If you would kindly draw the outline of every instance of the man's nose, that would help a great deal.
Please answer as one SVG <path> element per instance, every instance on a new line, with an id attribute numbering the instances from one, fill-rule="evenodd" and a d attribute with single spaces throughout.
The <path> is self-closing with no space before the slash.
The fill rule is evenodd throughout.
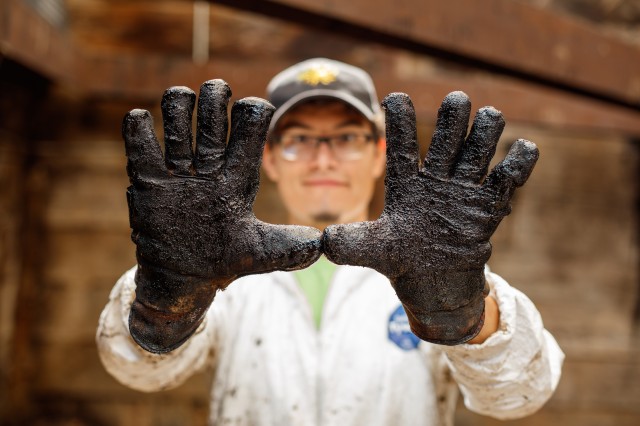
<path id="1" fill-rule="evenodd" d="M 333 166 L 335 166 L 336 160 L 335 156 L 328 141 L 319 141 L 316 149 L 315 162 L 319 168 L 323 169 L 330 168 Z"/>

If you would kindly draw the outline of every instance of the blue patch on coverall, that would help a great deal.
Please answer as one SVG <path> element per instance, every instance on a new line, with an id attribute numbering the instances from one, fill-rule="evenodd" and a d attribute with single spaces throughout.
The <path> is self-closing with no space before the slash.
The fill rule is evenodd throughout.
<path id="1" fill-rule="evenodd" d="M 421 340 L 411 332 L 410 327 L 406 313 L 402 305 L 399 305 L 397 309 L 390 315 L 388 325 L 388 338 L 400 348 L 406 351 L 412 350 L 417 348 Z"/>

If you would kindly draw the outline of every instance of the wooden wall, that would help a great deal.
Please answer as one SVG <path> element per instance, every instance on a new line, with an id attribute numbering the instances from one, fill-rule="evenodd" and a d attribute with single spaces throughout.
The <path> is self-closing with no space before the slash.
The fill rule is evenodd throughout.
<path id="1" fill-rule="evenodd" d="M 0 425 L 205 425 L 211 372 L 198 375 L 176 390 L 145 394 L 125 388 L 108 375 L 99 363 L 94 338 L 98 317 L 118 276 L 135 262 L 134 245 L 130 242 L 125 193 L 128 184 L 119 124 L 125 112 L 134 107 L 150 108 L 160 127 L 158 101 L 88 96 L 67 85 L 53 84 L 6 59 L 0 65 L 0 325 Z M 517 193 L 512 215 L 505 219 L 495 236 L 491 267 L 533 299 L 567 356 L 560 387 L 550 402 L 537 414 L 519 421 L 501 422 L 475 415 L 460 406 L 456 425 L 588 425 L 638 425 L 640 420 L 640 338 L 638 312 L 640 297 L 640 143 L 615 132 L 590 132 L 558 127 L 538 127 L 510 122 L 507 116 L 507 128 L 497 154 L 503 156 L 510 142 L 519 136 L 534 140 L 541 149 L 541 158 L 528 184 Z M 295 27 L 276 40 L 298 56 L 313 56 L 330 51 L 333 40 L 340 40 L 340 53 L 356 60 L 373 56 L 366 48 L 337 37 L 318 47 L 314 38 Z M 255 211 L 264 220 L 278 222 L 285 218 L 273 186 L 263 179 Z M 112 46 L 97 39 L 108 27 L 92 30 L 88 24 L 76 40 L 87 52 L 96 47 L 114 53 L 130 37 L 129 33 Z M 249 57 L 257 42 L 248 30 L 234 46 L 233 25 L 225 38 L 212 41 L 214 52 L 237 49 Z M 421 117 L 420 132 L 424 151 L 433 125 L 433 117 Z M 381 209 L 382 191 L 377 193 L 373 211 Z M 261 27 L 276 31 L 274 21 L 264 20 Z M 136 53 L 145 50 L 135 42 L 128 47 Z M 96 3 L 73 0 L 70 5 L 90 5 Z M 75 19 L 91 20 L 91 15 L 70 16 Z M 142 6 L 137 3 L 130 6 L 132 13 Z M 178 54 L 188 57 L 188 48 Z M 166 7 L 180 7 L 177 1 Z M 268 50 L 263 57 L 277 54 Z M 238 21 L 247 28 L 247 20 Z"/>
<path id="2" fill-rule="evenodd" d="M 21 133 L 3 134 L 1 172 L 8 185 L 3 186 L 2 249 L 2 372 L 10 381 L 3 391 L 4 417 L 16 424 L 166 425 L 205 424 L 209 375 L 199 375 L 177 390 L 145 395 L 121 386 L 102 369 L 93 340 L 98 317 L 116 278 L 134 263 L 134 245 L 130 242 L 124 193 L 127 183 L 124 152 L 119 133 L 121 115 L 134 106 L 149 107 L 157 118 L 160 113 L 154 105 L 131 105 L 124 102 L 88 100 L 53 91 L 45 104 L 38 107 L 39 116 L 27 124 L 38 128 L 32 140 L 24 140 Z M 504 221 L 495 238 L 491 267 L 536 301 L 547 325 L 568 355 L 559 391 L 541 412 L 525 420 L 505 424 L 631 425 L 640 420 L 640 356 L 633 314 L 638 300 L 638 145 L 619 136 L 517 127 L 509 124 L 497 155 L 504 155 L 510 141 L 522 135 L 538 142 L 542 156 L 529 183 L 517 195 L 513 214 Z M 283 217 L 272 186 L 264 181 L 256 208 L 258 215 L 275 222 Z M 460 407 L 458 425 L 494 425 L 502 423 L 477 416 Z M 424 143 L 432 125 L 427 123 L 421 129 Z M 6 328 L 13 313 L 13 334 Z"/>

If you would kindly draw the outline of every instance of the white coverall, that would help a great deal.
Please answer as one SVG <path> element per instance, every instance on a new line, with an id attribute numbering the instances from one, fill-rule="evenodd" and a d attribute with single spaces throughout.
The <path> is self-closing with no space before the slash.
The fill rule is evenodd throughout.
<path id="1" fill-rule="evenodd" d="M 101 316 L 97 333 L 98 348 L 105 367 L 120 383 L 142 391 L 156 391 L 177 386 L 193 373 L 207 366 L 215 368 L 210 407 L 210 425 L 303 425 L 301 426 L 451 425 L 459 386 L 467 408 L 502 420 L 524 416 L 538 410 L 552 394 L 559 380 L 564 355 L 554 339 L 544 328 L 539 313 L 527 297 L 487 269 L 486 276 L 501 311 L 499 330 L 480 345 L 439 346 L 420 341 L 410 332 L 406 316 L 387 278 L 371 269 L 341 266 L 336 270 L 324 304 L 320 330 L 314 325 L 310 308 L 292 273 L 278 272 L 241 278 L 217 294 L 203 324 L 183 346 L 167 354 L 159 355 L 146 352 L 133 341 L 128 330 L 128 317 L 135 290 L 134 268 L 125 273 L 117 283 Z"/>

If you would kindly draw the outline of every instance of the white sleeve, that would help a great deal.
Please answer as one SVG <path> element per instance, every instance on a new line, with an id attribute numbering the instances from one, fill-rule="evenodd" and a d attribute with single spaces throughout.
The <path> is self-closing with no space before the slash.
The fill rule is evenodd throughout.
<path id="1" fill-rule="evenodd" d="M 503 279 L 486 270 L 486 277 L 491 289 L 491 293 L 497 300 L 500 312 L 500 323 L 499 330 L 489 337 L 484 343 L 476 345 L 466 344 L 449 347 L 442 347 L 454 377 L 459 385 L 467 408 L 477 413 L 504 420 L 518 418 L 531 414 L 543 406 L 553 393 L 560 378 L 564 354 L 553 337 L 544 327 L 539 313 L 532 302 L 523 293 L 512 287 Z"/>
<path id="2" fill-rule="evenodd" d="M 191 338 L 179 348 L 166 354 L 153 354 L 142 349 L 131 337 L 128 326 L 128 317 L 135 294 L 135 276 L 136 266 L 123 275 L 112 289 L 109 300 L 100 317 L 96 338 L 100 358 L 106 370 L 121 383 L 136 390 L 148 392 L 173 388 L 183 383 L 189 376 L 203 368 L 212 356 L 212 351 L 217 337 L 210 318 L 206 318 Z"/>

